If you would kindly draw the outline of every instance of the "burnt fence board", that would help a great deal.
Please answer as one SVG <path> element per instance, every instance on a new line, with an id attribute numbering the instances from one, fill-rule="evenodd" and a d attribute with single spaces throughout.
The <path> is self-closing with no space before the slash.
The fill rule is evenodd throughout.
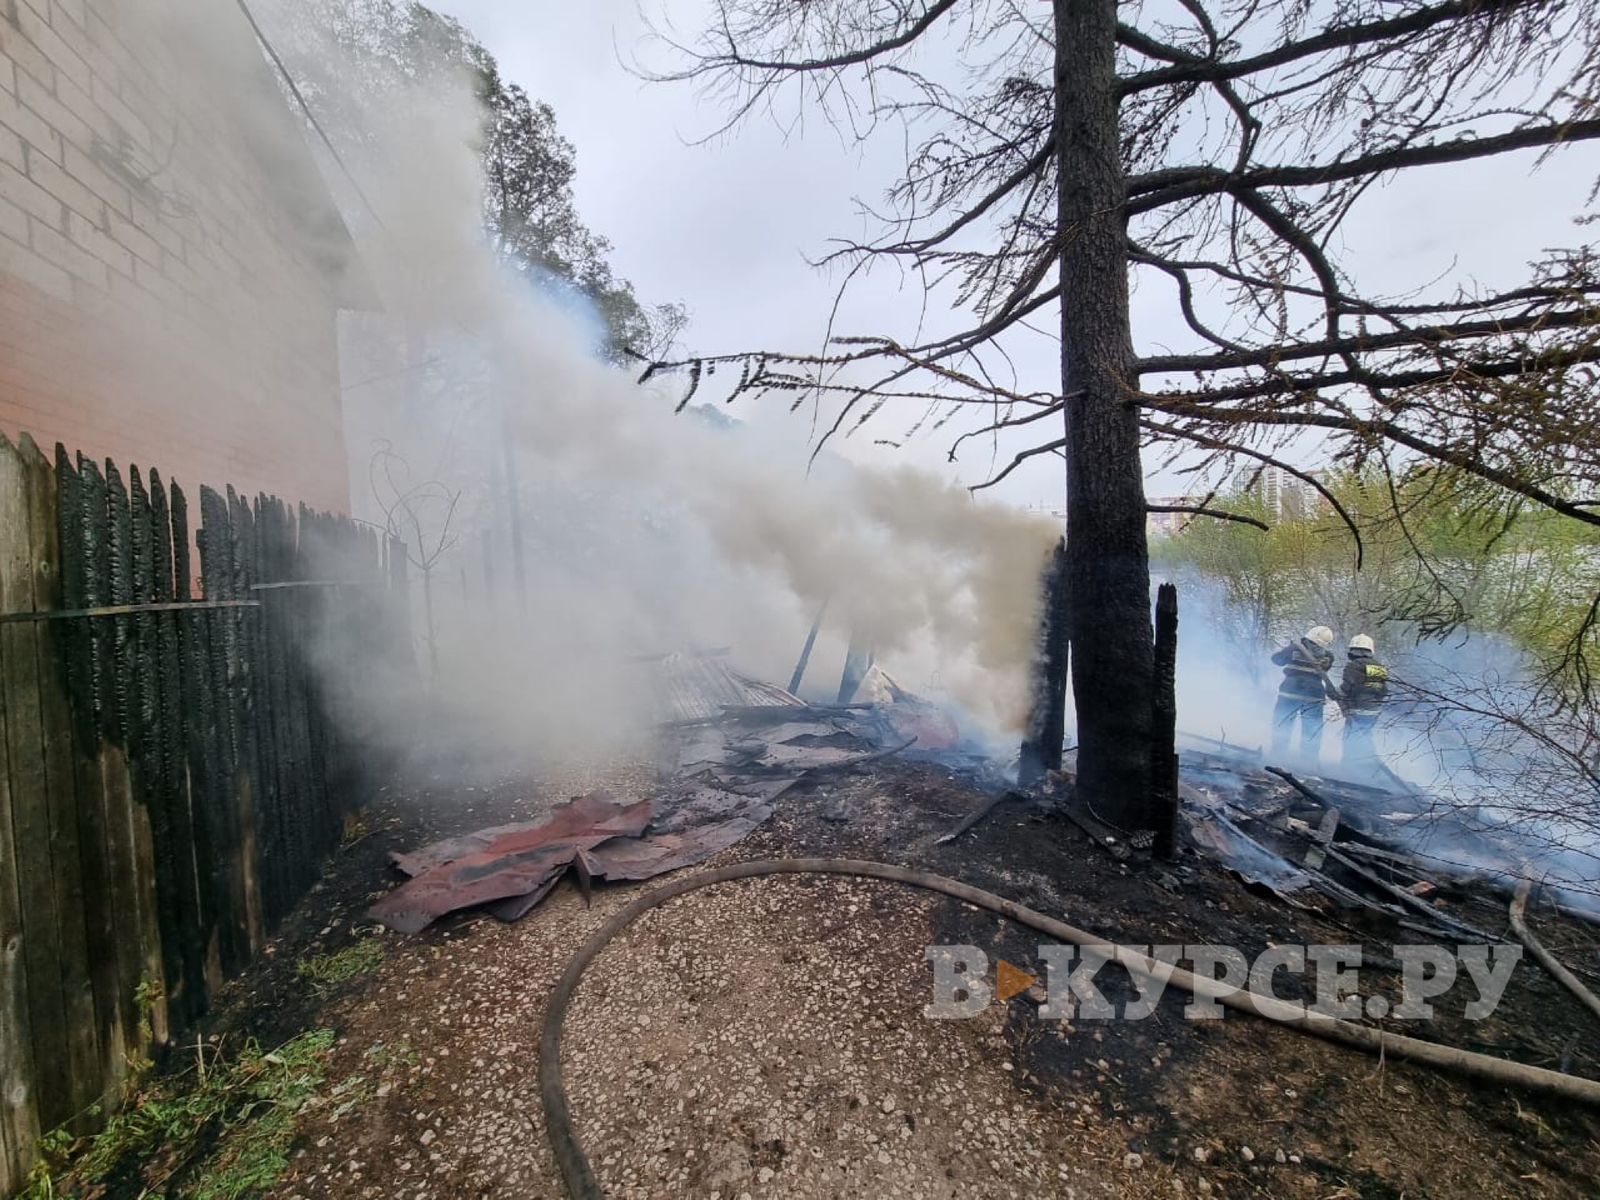
<path id="1" fill-rule="evenodd" d="M 107 716 L 113 741 L 105 760 L 107 788 L 116 795 L 119 821 L 125 813 L 130 838 L 132 891 L 137 921 L 140 987 L 146 999 L 140 1007 L 150 1026 L 149 1041 L 156 1046 L 166 1045 L 174 1016 L 168 988 L 167 960 L 175 950 L 164 945 L 157 888 L 157 862 L 149 808 L 139 798 L 138 790 L 144 781 L 138 768 L 144 733 L 139 724 L 139 693 L 136 656 L 136 617 L 123 615 L 108 619 L 113 631 L 111 654 L 111 684 L 107 697 Z M 133 605 L 136 587 L 134 532 L 130 495 L 114 462 L 108 459 L 105 466 L 108 501 L 110 604 Z"/>
<path id="2" fill-rule="evenodd" d="M 0 1195 L 18 1189 L 34 1159 L 40 1133 L 64 1125 L 80 1133 L 124 1095 L 129 1069 L 164 1050 L 209 1006 L 217 988 L 258 954 L 269 932 L 314 881 L 374 775 L 349 701 L 410 655 L 401 569 L 370 529 L 264 495 L 250 500 L 200 487 L 198 502 L 156 471 L 98 463 L 57 444 L 52 462 L 26 436 L 18 446 L 0 437 L 0 771 Z M 339 639 L 340 686 L 329 686 L 318 658 L 329 637 Z"/>
<path id="3" fill-rule="evenodd" d="M 175 815 L 166 792 L 161 759 L 161 665 L 156 639 L 156 615 L 146 612 L 127 618 L 132 626 L 125 691 L 132 697 L 126 734 L 134 771 L 135 795 L 148 823 L 155 871 L 155 901 L 160 937 L 163 982 L 168 1000 L 170 1019 L 182 1023 L 194 1014 L 192 972 L 188 961 L 193 949 L 189 942 L 181 853 L 185 831 L 174 826 Z M 138 466 L 128 468 L 131 568 L 131 589 L 127 602 L 137 606 L 148 601 L 155 589 L 154 539 L 149 498 Z"/>
<path id="4" fill-rule="evenodd" d="M 124 756 L 116 738 L 114 624 L 106 620 L 74 623 L 80 659 L 76 680 L 69 664 L 69 690 L 83 730 L 86 770 L 99 778 L 99 838 L 107 875 L 111 925 L 118 984 L 118 1014 L 126 1056 L 136 1057 L 146 1049 L 145 1022 L 139 1009 L 138 990 L 144 977 L 143 930 L 138 895 L 129 790 Z M 68 589 L 81 589 L 85 607 L 108 605 L 112 594 L 110 497 L 106 480 L 95 462 L 80 457 L 77 468 L 76 513 L 63 512 L 62 521 L 76 521 L 81 549 L 81 582 L 68 574 Z"/>
<path id="5" fill-rule="evenodd" d="M 33 1036 L 33 1004 L 24 916 L 33 897 L 25 888 L 20 859 L 28 847 L 18 837 L 18 810 L 24 799 L 13 789 L 10 751 L 12 716 L 5 694 L 7 631 L 0 631 L 0 1184 L 9 1192 L 21 1184 L 21 1164 L 39 1133 L 36 1060 L 37 1043 Z M 25 521 L 25 498 L 20 486 L 20 466 L 9 443 L 0 435 L 0 603 L 12 598 L 9 580 L 17 565 L 15 543 L 19 520 Z"/>
<path id="6" fill-rule="evenodd" d="M 191 796 L 198 820 L 206 822 L 212 845 L 210 856 L 201 858 L 203 883 L 210 898 L 211 923 L 207 931 L 208 983 L 210 987 L 211 955 L 214 944 L 217 972 L 227 976 L 241 968 L 249 956 L 238 922 L 245 903 L 239 887 L 241 846 L 233 818 L 231 797 L 234 763 L 228 740 L 225 709 L 228 684 L 224 621 L 230 618 L 218 609 L 183 622 L 186 705 L 185 732 L 191 782 Z M 231 599 L 231 587 L 223 587 L 222 580 L 231 580 L 231 529 L 219 496 L 211 489 L 202 489 L 202 525 L 197 534 L 200 554 L 202 592 L 210 599 Z M 178 499 L 184 494 L 175 484 L 172 493 L 174 547 L 187 540 L 187 521 L 180 531 Z M 187 554 L 179 585 L 187 597 Z"/>
<path id="7" fill-rule="evenodd" d="M 88 927 L 70 707 L 65 690 L 64 650 L 53 622 L 34 622 L 40 722 L 40 746 L 46 780 L 49 826 L 48 860 L 55 893 L 63 1009 L 67 1043 L 66 1084 L 71 1112 L 76 1115 L 100 1100 L 100 1025 L 88 947 Z M 33 611 L 42 612 L 60 608 L 59 571 L 60 558 L 55 471 L 29 435 L 23 434 L 17 452 L 23 468 L 28 508 L 28 537 Z"/>
<path id="8" fill-rule="evenodd" d="M 85 934 L 96 1012 L 102 1100 L 114 1097 L 123 1077 L 132 1031 L 122 999 L 124 987 L 119 967 L 113 873 L 104 820 L 105 800 L 94 721 L 92 644 L 84 622 L 50 622 L 58 653 L 64 661 L 66 713 L 77 813 Z M 54 608 L 79 609 L 88 608 L 88 570 L 83 519 L 84 491 L 82 478 L 72 465 L 63 445 L 55 446 L 57 580 L 58 588 Z"/>
<path id="9" fill-rule="evenodd" d="M 254 657 L 254 639 L 261 627 L 256 613 L 226 613 L 224 628 L 225 671 L 234 684 L 218 694 L 224 698 L 234 781 L 233 799 L 241 846 L 240 867 L 244 907 L 242 928 L 250 956 L 258 952 L 267 935 L 263 894 L 259 800 L 270 756 L 258 737 L 257 710 L 260 705 L 258 659 Z M 232 573 L 230 598 L 250 599 L 254 573 L 256 537 L 251 509 L 230 490 L 228 507 Z"/>
<path id="10" fill-rule="evenodd" d="M 34 1085 L 41 1125 L 55 1128 L 73 1114 L 71 1075 L 61 1067 L 69 1063 L 62 968 L 61 920 L 50 863 L 50 803 L 43 751 L 44 727 L 37 665 L 38 629 L 33 622 L 0 626 L 0 702 L 4 708 L 12 834 L 21 903 L 22 942 L 36 1074 Z M 0 444 L 0 612 L 34 611 L 26 472 L 20 452 L 8 440 Z"/>
<path id="11" fill-rule="evenodd" d="M 179 627 L 180 614 L 164 610 L 151 615 L 158 682 L 154 733 L 159 775 L 159 793 L 154 800 L 167 806 L 169 834 L 175 839 L 174 852 L 179 892 L 179 920 L 185 983 L 189 998 L 189 1020 L 206 1010 L 212 984 L 220 985 L 220 960 L 213 978 L 210 932 L 214 917 L 208 877 L 213 849 L 212 824 L 204 805 L 194 805 L 190 787 L 190 772 L 184 734 L 183 650 Z M 141 602 L 170 604 L 174 598 L 173 574 L 174 538 L 166 492 L 157 469 L 149 470 L 149 484 L 153 585 Z"/>

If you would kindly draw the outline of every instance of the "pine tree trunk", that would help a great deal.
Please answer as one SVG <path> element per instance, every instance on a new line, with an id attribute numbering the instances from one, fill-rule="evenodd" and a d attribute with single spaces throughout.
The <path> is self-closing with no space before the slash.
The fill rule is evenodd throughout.
<path id="1" fill-rule="evenodd" d="M 1077 785 L 1106 817 L 1129 829 L 1150 828 L 1153 651 L 1143 485 L 1136 409 L 1127 404 L 1126 388 L 1137 384 L 1130 330 L 1123 193 L 1115 67 L 1117 0 L 1055 0 L 1060 261 L 1068 519 L 1067 591 L 1078 601 L 1069 606 L 1072 680 L 1078 727 Z"/>

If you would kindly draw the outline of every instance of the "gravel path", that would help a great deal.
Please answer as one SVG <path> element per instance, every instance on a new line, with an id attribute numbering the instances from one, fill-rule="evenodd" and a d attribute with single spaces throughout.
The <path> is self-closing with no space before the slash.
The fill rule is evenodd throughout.
<path id="1" fill-rule="evenodd" d="M 576 1127 L 607 1197 L 995 1197 L 1270 1197 L 1436 1196 L 1476 1200 L 1591 1195 L 1600 1148 L 1592 1113 L 1352 1052 L 1247 1021 L 1187 1022 L 1177 995 L 1149 1022 L 1040 1022 L 1024 997 L 970 1020 L 927 1020 L 930 942 L 971 942 L 1034 969 L 1035 938 L 992 914 L 899 885 L 834 877 L 781 876 L 739 881 L 681 897 L 645 914 L 592 963 L 569 1008 L 563 1059 Z M 549 993 L 572 952 L 646 885 L 597 888 L 590 907 L 565 883 L 519 924 L 454 917 L 415 937 L 384 935 L 385 965 L 310 1005 L 292 970 L 297 956 L 347 944 L 382 869 L 383 838 L 410 849 L 433 836 L 538 815 L 553 801 L 602 785 L 624 793 L 648 781 L 611 772 L 530 792 L 463 788 L 432 799 L 338 865 L 242 986 L 232 1009 L 263 1042 L 321 1024 L 341 1033 L 322 1098 L 304 1118 L 304 1139 L 275 1200 L 564 1200 L 538 1101 L 537 1041 Z M 1126 940 L 1321 941 L 1339 935 L 1197 863 L 1180 878 L 1137 875 L 1025 808 L 1003 808 L 956 847 L 931 844 L 977 801 L 971 790 L 933 770 L 909 767 L 793 793 L 757 834 L 706 864 L 808 853 L 906 861 L 957 876 Z M 1500 1016 L 1469 1031 L 1483 1045 L 1517 1047 L 1563 997 L 1535 972 L 1522 972 Z"/>
<path id="2" fill-rule="evenodd" d="M 576 1125 L 608 1197 L 883 1197 L 1175 1195 L 1164 1171 L 1124 1167 L 1125 1141 L 1084 1103 L 1043 1101 L 1020 1090 L 997 1006 L 977 1021 L 924 1019 L 931 900 L 907 888 L 865 881 L 777 877 L 735 883 L 675 900 L 647 914 L 596 959 L 575 996 L 566 1027 L 564 1062 Z M 563 1197 L 547 1143 L 536 1083 L 538 1029 L 553 980 L 579 942 L 637 892 L 607 888 L 586 908 L 573 890 L 561 889 L 526 920 L 509 927 L 486 919 L 428 939 L 388 939 L 394 951 L 378 978 L 328 1015 L 345 1031 L 332 1075 L 345 1081 L 308 1120 L 309 1147 L 278 1194 L 291 1197 Z"/>

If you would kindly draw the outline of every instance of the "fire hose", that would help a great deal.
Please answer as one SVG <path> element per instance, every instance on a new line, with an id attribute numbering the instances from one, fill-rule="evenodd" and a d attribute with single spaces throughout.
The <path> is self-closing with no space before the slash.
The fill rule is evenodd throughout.
<path id="1" fill-rule="evenodd" d="M 1108 946 L 1104 939 L 989 892 L 931 872 L 872 861 L 824 858 L 749 861 L 686 877 L 643 894 L 604 923 L 571 957 L 551 996 L 541 1029 L 539 1079 L 549 1138 L 560 1170 L 572 1200 L 601 1200 L 602 1193 L 574 1129 L 560 1061 L 562 1025 L 572 997 L 585 969 L 613 938 L 649 910 L 679 896 L 724 882 L 778 874 L 831 874 L 897 882 L 941 893 L 1010 919 L 1065 943 L 1094 947 L 1135 976 L 1172 984 L 1192 994 L 1208 996 L 1231 1008 L 1252 1013 L 1292 1029 L 1372 1053 L 1407 1059 L 1501 1084 L 1543 1092 L 1584 1103 L 1600 1105 L 1600 1082 L 1392 1033 L 1321 1014 L 1292 1003 L 1178 969 L 1121 946 Z"/>

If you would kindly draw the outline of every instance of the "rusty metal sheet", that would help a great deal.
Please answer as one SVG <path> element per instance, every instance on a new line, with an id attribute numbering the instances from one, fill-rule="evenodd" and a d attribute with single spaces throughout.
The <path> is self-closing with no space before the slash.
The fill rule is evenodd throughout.
<path id="1" fill-rule="evenodd" d="M 614 839 L 583 853 L 590 875 L 612 881 L 641 880 L 702 862 L 716 853 L 742 841 L 771 814 L 771 809 L 763 806 L 751 808 L 747 814 L 724 821 L 694 826 L 681 833 L 664 833 L 638 839 Z"/>
<path id="2" fill-rule="evenodd" d="M 602 790 L 580 796 L 554 808 L 548 816 L 539 820 L 495 826 L 435 842 L 411 853 L 392 853 L 390 857 L 396 866 L 408 875 L 415 876 L 442 865 L 484 852 L 503 837 L 530 833 L 531 838 L 507 844 L 507 848 L 530 847 L 599 828 L 610 830 L 605 837 L 623 831 L 610 825 L 621 813 L 631 813 L 637 805 L 622 806 L 611 793 Z M 628 818 L 623 827 L 633 824 Z"/>
<path id="3" fill-rule="evenodd" d="M 436 862 L 370 908 L 369 916 L 400 932 L 418 932 L 440 916 L 456 910 L 546 892 L 579 852 L 618 836 L 636 837 L 647 826 L 654 808 L 649 799 L 623 806 L 604 793 L 591 793 L 555 810 L 547 822 L 494 837 L 485 848 L 439 863 L 438 856 L 458 849 L 467 839 L 453 839 L 454 849 L 422 853 L 413 865 L 430 860 Z"/>

